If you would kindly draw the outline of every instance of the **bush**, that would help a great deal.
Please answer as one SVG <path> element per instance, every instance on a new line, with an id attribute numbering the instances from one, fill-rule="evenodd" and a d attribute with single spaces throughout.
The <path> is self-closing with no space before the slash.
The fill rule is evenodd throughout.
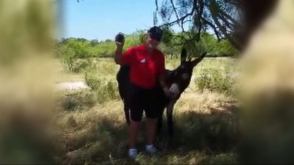
<path id="1" fill-rule="evenodd" d="M 195 80 L 195 83 L 199 90 L 201 91 L 205 90 L 205 89 L 213 92 L 217 92 L 226 94 L 231 95 L 235 95 L 235 81 L 230 72 L 229 73 L 229 68 L 226 68 L 224 74 L 220 71 L 217 69 L 203 69 L 200 74 L 200 77 Z"/>
<path id="2" fill-rule="evenodd" d="M 75 73 L 79 73 L 83 71 L 85 69 L 86 69 L 89 64 L 88 65 L 88 61 L 84 60 L 74 60 L 73 59 L 72 64 L 70 71 Z"/>
<path id="3" fill-rule="evenodd" d="M 92 59 L 88 58 L 90 59 L 75 59 L 71 57 L 68 57 L 63 59 L 63 62 L 68 72 L 69 70 L 69 72 L 78 73 L 85 72 L 90 69 L 95 69 L 96 67 L 93 62 Z"/>
<path id="4" fill-rule="evenodd" d="M 86 83 L 91 89 L 91 90 L 96 92 L 98 97 L 98 101 L 99 103 L 103 103 L 110 100 L 119 99 L 119 95 L 117 85 L 117 83 L 112 81 L 107 81 L 106 79 L 98 77 L 99 76 L 94 73 L 88 72 L 85 75 L 85 79 Z"/>
<path id="5" fill-rule="evenodd" d="M 93 90 L 98 90 L 102 83 L 101 79 L 95 74 L 90 72 L 86 72 L 85 75 L 85 81 L 88 86 Z"/>

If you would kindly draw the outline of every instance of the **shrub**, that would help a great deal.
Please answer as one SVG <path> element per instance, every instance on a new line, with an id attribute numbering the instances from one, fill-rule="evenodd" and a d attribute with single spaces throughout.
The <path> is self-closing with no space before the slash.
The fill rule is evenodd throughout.
<path id="1" fill-rule="evenodd" d="M 88 58 L 90 59 L 75 59 L 71 57 L 66 57 L 68 58 L 64 58 L 63 62 L 67 70 L 67 71 L 75 73 L 78 73 L 85 72 L 90 69 L 95 69 L 96 67 L 92 60 L 92 59 Z"/>
<path id="2" fill-rule="evenodd" d="M 119 99 L 119 95 L 118 93 L 117 86 L 116 82 L 106 80 L 106 79 L 98 77 L 99 76 L 95 74 L 90 72 L 86 72 L 88 73 L 85 73 L 85 79 L 86 83 L 91 89 L 91 90 L 96 92 L 98 97 L 98 101 L 99 103 L 103 103 L 110 100 Z"/>
<path id="3" fill-rule="evenodd" d="M 220 70 L 216 69 L 202 69 L 201 73 L 200 71 L 200 75 L 195 81 L 195 83 L 199 90 L 202 91 L 206 89 L 210 91 L 228 94 L 229 95 L 235 95 L 235 81 L 232 75 L 229 71 L 230 70 L 229 68 L 225 68 L 225 73 L 223 74 Z"/>

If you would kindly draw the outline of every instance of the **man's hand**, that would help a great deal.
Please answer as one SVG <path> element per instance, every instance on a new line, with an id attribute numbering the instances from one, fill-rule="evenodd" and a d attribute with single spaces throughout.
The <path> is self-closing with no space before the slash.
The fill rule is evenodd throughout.
<path id="1" fill-rule="evenodd" d="M 125 38 L 123 33 L 118 33 L 115 38 L 115 41 L 118 48 L 122 48 L 124 46 L 124 42 Z"/>
<path id="2" fill-rule="evenodd" d="M 167 97 L 173 98 L 175 95 L 176 94 L 172 92 L 168 87 L 165 82 L 165 76 L 167 75 L 162 75 L 160 76 L 159 77 L 159 81 L 164 92 Z"/>
<path id="3" fill-rule="evenodd" d="M 123 51 L 124 41 L 124 35 L 121 33 L 120 33 L 115 36 L 115 40 L 117 47 L 115 51 L 115 54 L 114 59 L 116 64 L 120 64 L 121 63 L 122 49 Z"/>

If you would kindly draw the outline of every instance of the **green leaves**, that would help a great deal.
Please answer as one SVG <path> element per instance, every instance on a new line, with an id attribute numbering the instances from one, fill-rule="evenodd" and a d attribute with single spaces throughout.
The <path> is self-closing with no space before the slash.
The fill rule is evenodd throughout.
<path id="1" fill-rule="evenodd" d="M 197 33 L 203 32 L 209 28 L 213 30 L 218 39 L 226 38 L 236 49 L 241 49 L 239 38 L 231 35 L 237 29 L 240 27 L 239 12 L 240 2 L 235 1 L 211 0 L 192 0 L 194 1 L 186 0 L 167 0 L 159 6 L 160 15 L 165 25 L 172 26 L 179 22 L 186 23 L 190 24 L 188 31 L 193 31 L 196 36 L 192 37 L 194 41 L 198 41 Z M 169 18 L 174 17 L 173 20 Z"/>
<path id="2" fill-rule="evenodd" d="M 201 33 L 200 38 L 200 42 L 196 42 L 192 38 L 198 34 L 193 31 L 189 31 L 184 33 L 179 32 L 175 32 L 165 25 L 163 28 L 164 35 L 162 41 L 159 47 L 164 53 L 166 55 L 179 55 L 182 47 L 185 43 L 189 56 L 194 57 L 198 56 L 205 51 L 209 53 L 208 57 L 211 56 L 229 56 L 237 54 L 237 50 L 233 48 L 228 40 L 217 41 L 216 37 L 211 34 L 205 32 Z M 55 47 L 56 57 L 62 58 L 64 64 L 69 71 L 74 72 L 80 72 L 85 69 L 88 65 L 87 59 L 95 58 L 100 57 L 113 57 L 115 49 L 115 41 L 108 39 L 103 41 L 93 40 L 89 40 L 82 38 L 75 38 L 71 37 L 71 38 L 62 39 L 61 41 L 55 41 Z M 145 31 L 141 30 L 138 30 L 133 33 L 127 34 L 125 40 L 124 51 L 128 48 L 132 46 L 144 43 Z"/>

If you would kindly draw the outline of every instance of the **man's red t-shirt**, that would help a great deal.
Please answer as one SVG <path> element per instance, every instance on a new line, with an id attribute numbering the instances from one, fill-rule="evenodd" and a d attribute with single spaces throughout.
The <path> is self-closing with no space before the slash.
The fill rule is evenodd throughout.
<path id="1" fill-rule="evenodd" d="M 151 88 L 155 86 L 156 84 L 156 80 L 158 76 L 165 74 L 165 60 L 164 55 L 160 50 L 156 49 L 152 52 L 154 53 L 149 53 L 147 52 L 145 44 L 143 44 L 138 46 L 134 46 L 130 48 L 123 53 L 121 61 L 121 65 L 130 65 L 130 78 L 131 82 L 139 86 L 146 88 Z"/>

